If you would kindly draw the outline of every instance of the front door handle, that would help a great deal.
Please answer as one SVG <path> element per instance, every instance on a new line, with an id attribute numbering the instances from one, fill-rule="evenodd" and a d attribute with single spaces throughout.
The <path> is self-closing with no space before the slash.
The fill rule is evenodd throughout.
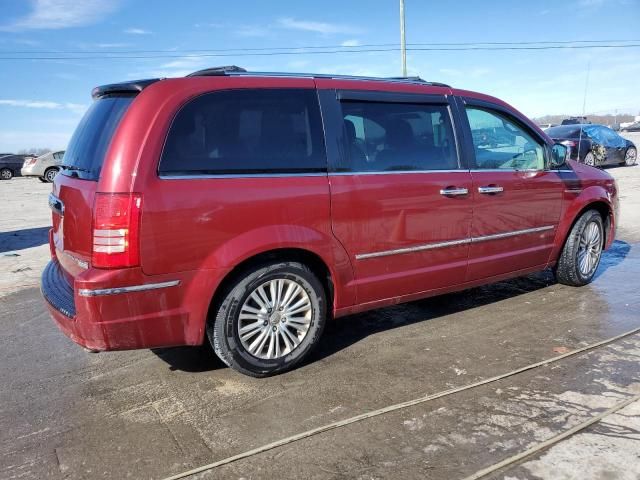
<path id="1" fill-rule="evenodd" d="M 478 192 L 482 194 L 491 194 L 500 193 L 504 191 L 504 188 L 500 186 L 483 186 L 478 188 Z"/>
<path id="2" fill-rule="evenodd" d="M 466 188 L 448 187 L 440 190 L 440 194 L 444 196 L 457 196 L 468 195 L 468 189 Z"/>

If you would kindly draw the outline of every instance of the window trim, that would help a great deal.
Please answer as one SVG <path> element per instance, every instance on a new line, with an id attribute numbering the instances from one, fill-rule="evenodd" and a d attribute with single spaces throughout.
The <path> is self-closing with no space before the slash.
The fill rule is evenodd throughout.
<path id="1" fill-rule="evenodd" d="M 245 178 L 262 178 L 316 176 L 326 176 L 328 172 L 327 145 L 324 133 L 324 125 L 321 104 L 317 89 L 308 87 L 271 87 L 267 88 L 255 87 L 236 87 L 232 88 L 223 88 L 211 90 L 186 98 L 175 111 L 168 126 L 164 132 L 164 139 L 156 165 L 155 174 L 158 179 L 165 180 Z M 225 173 L 221 170 L 212 170 L 208 173 L 204 170 L 193 171 L 193 174 L 179 170 L 174 174 L 161 172 L 160 168 L 163 156 L 171 130 L 177 118 L 184 108 L 204 96 L 226 92 L 249 91 L 259 92 L 264 91 L 282 91 L 284 90 L 314 92 L 314 101 L 320 130 L 318 136 L 319 140 L 320 155 L 323 160 L 323 166 L 293 169 L 253 169 L 235 170 L 231 173 Z"/>
<path id="2" fill-rule="evenodd" d="M 508 108 L 498 104 L 468 97 L 459 97 L 460 101 L 459 112 L 466 136 L 466 148 L 468 160 L 468 167 L 471 172 L 486 172 L 490 171 L 497 172 L 524 172 L 555 171 L 550 168 L 550 146 L 547 140 L 532 128 L 528 123 L 528 119 Z M 542 170 L 538 169 L 517 169 L 513 168 L 497 169 L 486 169 L 479 167 L 476 160 L 475 149 L 472 136 L 470 123 L 466 112 L 467 108 L 473 108 L 485 111 L 492 114 L 496 113 L 505 117 L 521 128 L 535 140 L 539 141 L 543 151 L 544 159 L 544 166 Z"/>
<path id="3" fill-rule="evenodd" d="M 350 175 L 413 174 L 458 172 L 467 170 L 462 159 L 463 145 L 459 133 L 457 122 L 457 115 L 449 95 L 420 94 L 369 90 L 319 90 L 319 92 L 328 92 L 320 94 L 320 101 L 327 140 L 327 153 L 329 164 L 329 175 Z M 449 117 L 454 143 L 457 169 L 439 169 L 400 170 L 378 171 L 360 171 L 346 170 L 338 166 L 345 165 L 348 157 L 346 141 L 346 134 L 342 106 L 343 102 L 377 103 L 423 105 L 439 105 L 445 107 Z M 328 147 L 333 143 L 328 141 L 334 135 L 336 149 Z"/>

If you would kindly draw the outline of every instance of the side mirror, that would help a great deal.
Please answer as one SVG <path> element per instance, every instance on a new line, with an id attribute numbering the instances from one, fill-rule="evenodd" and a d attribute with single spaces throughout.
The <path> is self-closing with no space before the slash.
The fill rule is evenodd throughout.
<path id="1" fill-rule="evenodd" d="M 566 162 L 569 157 L 570 151 L 569 147 L 563 144 L 557 143 L 553 145 L 552 150 L 551 160 L 550 164 L 551 168 L 558 168 L 563 166 Z"/>

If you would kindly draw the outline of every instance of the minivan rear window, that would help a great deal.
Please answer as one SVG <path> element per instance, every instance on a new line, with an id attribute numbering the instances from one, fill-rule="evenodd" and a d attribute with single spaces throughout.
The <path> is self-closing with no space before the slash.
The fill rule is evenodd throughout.
<path id="1" fill-rule="evenodd" d="M 135 97 L 130 96 L 107 96 L 94 101 L 78 125 L 64 155 L 62 174 L 76 176 L 83 179 L 98 180 L 106 152 L 117 127 L 126 111 Z"/>
<path id="2" fill-rule="evenodd" d="M 161 176 L 229 175 L 326 172 L 327 168 L 318 99 L 315 91 L 310 89 L 238 89 L 207 93 L 192 100 L 178 112 L 169 130 L 158 169 Z"/>

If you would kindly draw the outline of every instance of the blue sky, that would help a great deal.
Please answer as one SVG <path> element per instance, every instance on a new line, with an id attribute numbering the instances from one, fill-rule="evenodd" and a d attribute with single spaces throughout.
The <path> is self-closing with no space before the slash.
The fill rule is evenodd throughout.
<path id="1" fill-rule="evenodd" d="M 295 55 L 261 56 L 192 57 L 193 50 L 286 47 L 383 44 L 398 43 L 398 0 L 325 0 L 321 2 L 240 0 L 229 2 L 206 0 L 0 0 L 0 152 L 32 147 L 63 148 L 90 100 L 90 91 L 94 86 L 129 79 L 162 76 L 179 76 L 207 66 L 234 64 L 261 71 L 295 71 L 388 76 L 400 74 L 400 57 L 397 51 L 385 52 L 311 54 L 307 50 Z M 497 96 L 529 115 L 581 112 L 587 67 L 591 64 L 586 110 L 597 114 L 616 110 L 640 114 L 640 48 L 488 51 L 408 51 L 408 73 Z M 640 21 L 640 0 L 463 1 L 445 2 L 406 0 L 407 43 L 521 42 L 596 40 L 640 40 L 640 33 L 633 33 Z M 157 58 L 119 59 L 76 58 L 141 51 L 138 55 Z M 56 56 L 44 52 L 61 52 L 74 58 L 47 60 L 19 60 L 14 57 Z"/>

